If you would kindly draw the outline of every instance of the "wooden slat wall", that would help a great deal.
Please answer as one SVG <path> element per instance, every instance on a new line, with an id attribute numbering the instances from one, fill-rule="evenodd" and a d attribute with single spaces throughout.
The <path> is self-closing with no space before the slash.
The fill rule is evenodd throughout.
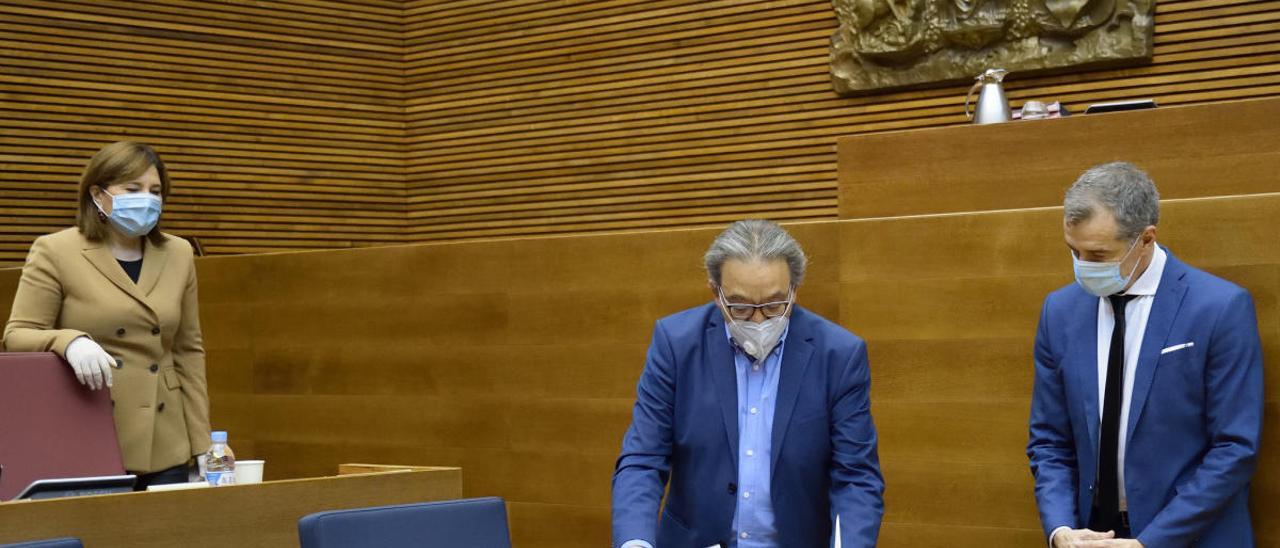
<path id="1" fill-rule="evenodd" d="M 836 218 L 836 175 L 833 147 L 836 136 L 965 123 L 961 111 L 967 84 L 854 98 L 837 98 L 829 85 L 827 48 L 835 23 L 830 0 L 574 0 L 551 3 L 531 1 L 409 0 L 406 4 L 406 94 L 409 212 L 408 238 L 418 241 L 704 225 L 755 214 L 784 220 Z M 1173 105 L 1280 94 L 1280 2 L 1261 0 L 1166 0 L 1158 3 L 1154 64 L 1150 66 L 1032 78 L 1012 74 L 1006 88 L 1015 107 L 1026 99 L 1061 100 L 1078 112 L 1092 102 L 1148 97 Z M 1050 148 L 1010 151 L 1010 157 L 1021 160 L 1055 152 Z"/>
<path id="2" fill-rule="evenodd" d="M 402 6 L 398 0 L 333 1 L 280 0 L 267 3 L 244 0 L 178 1 L 0 0 L 0 266 L 21 264 L 32 238 L 72 224 L 76 183 L 90 155 L 107 142 L 128 138 L 154 144 L 170 167 L 175 191 L 165 211 L 166 229 L 181 235 L 198 236 L 208 252 L 216 254 L 381 244 L 401 241 L 405 220 L 403 131 Z"/>
<path id="3" fill-rule="evenodd" d="M 180 234 L 199 236 L 214 254 L 650 228 L 705 226 L 752 214 L 788 220 L 836 217 L 835 136 L 965 123 L 959 113 L 964 84 L 846 99 L 834 96 L 827 77 L 827 43 L 836 22 L 828 0 L 577 0 L 562 2 L 447 0 L 290 0 L 275 2 L 146 0 L 127 4 L 89 0 L 0 0 L 0 266 L 20 263 L 31 238 L 69 223 L 71 189 L 89 154 L 107 140 L 130 138 L 154 142 L 174 167 L 178 192 L 170 205 L 167 227 Z M 1152 96 L 1165 106 L 1274 95 L 1280 90 L 1280 3 L 1262 0 L 1169 0 L 1158 3 L 1155 64 L 1145 67 L 1009 80 L 1009 94 L 1015 105 L 1028 98 L 1061 100 L 1078 110 L 1093 101 Z"/>

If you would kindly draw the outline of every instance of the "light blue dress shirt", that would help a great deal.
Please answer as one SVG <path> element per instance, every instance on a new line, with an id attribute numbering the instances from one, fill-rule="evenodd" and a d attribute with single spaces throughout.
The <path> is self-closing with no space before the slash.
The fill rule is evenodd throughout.
<path id="1" fill-rule="evenodd" d="M 786 337 L 789 329 L 783 333 L 777 345 L 760 365 L 734 344 L 726 325 L 726 333 L 734 349 L 737 389 L 739 439 L 737 503 L 733 521 L 734 537 L 727 548 L 775 548 L 780 547 L 771 497 L 771 469 L 772 435 L 776 398 Z M 646 541 L 632 540 L 623 544 L 620 548 L 652 548 Z"/>
<path id="2" fill-rule="evenodd" d="M 776 548 L 780 545 L 777 533 L 771 495 L 771 470 L 772 436 L 776 399 L 786 335 L 785 330 L 777 345 L 761 364 L 756 362 L 734 344 L 739 424 L 738 486 L 737 505 L 733 523 L 734 539 L 730 541 L 730 548 Z"/>

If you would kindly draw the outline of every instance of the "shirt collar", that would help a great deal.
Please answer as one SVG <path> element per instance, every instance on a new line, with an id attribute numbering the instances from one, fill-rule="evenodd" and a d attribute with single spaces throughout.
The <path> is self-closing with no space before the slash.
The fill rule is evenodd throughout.
<path id="1" fill-rule="evenodd" d="M 1157 245 L 1150 263 L 1144 272 L 1124 294 L 1129 295 L 1155 295 L 1159 286 L 1167 259 L 1167 253 L 1158 245 Z"/>

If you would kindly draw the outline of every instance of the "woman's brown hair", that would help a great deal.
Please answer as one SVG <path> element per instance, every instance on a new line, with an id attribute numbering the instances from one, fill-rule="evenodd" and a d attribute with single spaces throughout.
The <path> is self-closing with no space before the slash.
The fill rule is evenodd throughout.
<path id="1" fill-rule="evenodd" d="M 90 241 L 101 241 L 107 237 L 107 220 L 100 213 L 92 198 L 91 189 L 100 186 L 104 191 L 111 185 L 130 182 L 143 175 L 150 167 L 155 166 L 161 182 L 161 200 L 167 202 L 172 187 L 164 164 L 155 150 L 145 144 L 127 141 L 120 141 L 105 146 L 92 157 L 83 174 L 79 185 L 78 198 L 77 225 L 80 232 Z M 152 244 L 161 245 L 164 239 L 158 224 L 146 235 Z"/>

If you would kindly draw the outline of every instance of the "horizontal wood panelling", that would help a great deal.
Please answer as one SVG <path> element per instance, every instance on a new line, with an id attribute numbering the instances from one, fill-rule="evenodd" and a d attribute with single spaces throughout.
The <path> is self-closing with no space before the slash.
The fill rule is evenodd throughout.
<path id="1" fill-rule="evenodd" d="M 207 252 L 218 254 L 379 245 L 402 242 L 407 210 L 404 184 L 402 6 L 398 1 L 352 3 L 319 1 L 258 2 L 231 0 L 194 3 L 169 0 L 128 2 L 26 0 L 0 3 L 0 218 L 0 265 L 20 264 L 33 238 L 73 223 L 76 183 L 90 155 L 108 141 L 128 139 L 155 145 L 170 169 L 174 190 L 163 215 L 166 231 L 199 238 Z"/>
<path id="2" fill-rule="evenodd" d="M 151 0 L 120 5 L 89 0 L 0 2 L 0 190 L 26 225 L 0 230 L 21 237 L 0 246 L 0 266 L 22 260 L 28 235 L 47 232 L 70 222 L 69 189 L 91 151 L 110 139 L 131 138 L 155 143 L 174 166 L 173 231 L 203 238 L 209 252 L 467 239 L 714 225 L 730 218 L 755 215 L 794 220 L 835 218 L 837 198 L 833 144 L 837 136 L 963 124 L 960 108 L 963 84 L 846 98 L 833 95 L 827 72 L 827 49 L 835 18 L 826 0 L 573 0 L 562 2 L 386 1 L 352 2 L 295 0 L 279 2 Z M 1273 2 L 1241 0 L 1167 0 L 1157 7 L 1156 60 L 1149 66 L 1029 78 L 1014 74 L 1006 87 L 1015 106 L 1028 99 L 1059 99 L 1078 111 L 1091 102 L 1152 96 L 1165 106 L 1280 95 L 1280 6 Z M 291 227 L 305 232 L 252 234 L 261 226 Z M 363 218 L 398 221 L 355 230 Z M 334 230 L 310 231 L 336 217 Z M 198 226 L 183 215 L 213 219 Z"/>
<path id="3" fill-rule="evenodd" d="M 343 32 L 290 29 L 288 23 L 263 24 L 227 21 L 238 17 L 212 11 L 174 10 L 172 1 L 152 0 L 144 2 L 132 2 L 127 6 L 112 3 L 52 0 L 25 0 L 20 3 L 12 3 L 4 9 L 10 13 L 132 27 L 162 34 L 206 34 L 227 42 L 267 40 L 279 43 L 327 48 L 336 51 L 349 50 L 351 55 L 370 53 L 399 54 L 398 36 L 393 33 L 389 36 L 359 37 L 350 35 L 353 29 Z M 272 12 L 271 19 L 283 18 L 287 12 L 280 10 Z"/>
<path id="4" fill-rule="evenodd" d="M 409 240 L 447 240 L 715 224 L 726 213 L 788 219 L 824 219 L 836 217 L 834 140 L 837 136 L 963 124 L 961 109 L 966 83 L 850 98 L 835 97 L 829 83 L 827 49 L 836 21 L 826 0 L 732 1 L 569 1 L 549 6 L 534 2 L 421 1 L 406 2 L 406 133 Z M 1155 60 L 1150 66 L 1071 73 L 1031 78 L 1014 73 L 1006 86 L 1015 108 L 1027 99 L 1061 100 L 1078 113 L 1089 103 L 1148 96 L 1167 106 L 1280 95 L 1280 4 L 1240 0 L 1171 0 L 1158 3 Z"/>

